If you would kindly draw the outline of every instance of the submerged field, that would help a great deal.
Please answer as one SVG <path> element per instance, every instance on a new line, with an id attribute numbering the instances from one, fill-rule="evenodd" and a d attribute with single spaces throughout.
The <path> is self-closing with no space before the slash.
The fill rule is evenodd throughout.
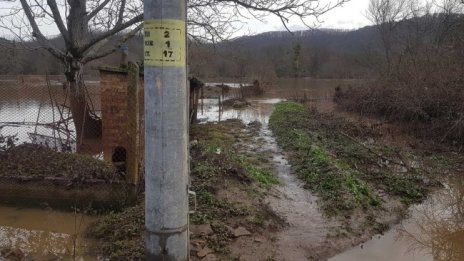
<path id="1" fill-rule="evenodd" d="M 346 225 L 345 229 L 339 230 L 334 236 L 350 236 L 364 230 L 370 230 L 374 233 L 382 232 L 388 228 L 390 224 L 401 218 L 406 208 L 411 204 L 421 202 L 434 190 L 441 187 L 440 181 L 454 164 L 444 157 L 424 151 L 414 150 L 405 146 L 399 146 L 387 144 L 380 142 L 382 136 L 372 126 L 353 123 L 342 118 L 329 114 L 325 114 L 307 108 L 301 104 L 290 102 L 284 102 L 276 105 L 275 110 L 270 119 L 270 128 L 276 136 L 280 146 L 286 151 L 295 174 L 306 183 L 307 188 L 314 192 L 320 199 L 318 204 L 325 215 L 345 220 Z"/>

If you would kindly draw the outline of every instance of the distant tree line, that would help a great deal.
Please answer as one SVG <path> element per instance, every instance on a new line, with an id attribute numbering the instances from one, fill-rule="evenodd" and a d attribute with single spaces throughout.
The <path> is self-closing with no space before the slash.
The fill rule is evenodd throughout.
<path id="1" fill-rule="evenodd" d="M 214 44 L 201 42 L 200 40 L 191 38 L 189 42 L 189 63 L 190 73 L 205 78 L 228 77 L 262 77 L 266 78 L 285 77 L 353 78 L 360 78 L 371 77 L 373 72 L 373 64 L 377 63 L 381 57 L 381 46 L 374 40 L 377 36 L 374 27 L 366 27 L 358 30 L 348 31 L 323 29 L 293 32 L 270 32 L 252 36 L 243 37 L 233 40 L 225 41 Z M 39 45 L 31 41 L 27 44 L 27 48 L 9 48 L 15 44 L 8 41 L 8 45 L 0 43 L 0 50 L 6 55 L 0 56 L 0 74 L 61 74 L 64 69 L 58 60 L 57 60 L 45 50 L 35 49 Z M 142 36 L 136 36 L 125 43 L 129 48 L 129 58 L 135 61 L 142 61 L 143 47 Z M 90 63 L 86 66 L 86 74 L 97 75 L 91 68 L 100 65 L 119 65 L 121 55 L 117 52 Z M 57 38 L 52 41 L 57 46 L 63 45 L 63 41 Z"/>
<path id="2" fill-rule="evenodd" d="M 394 60 L 407 57 L 401 54 L 401 50 L 411 50 L 413 37 L 424 37 L 444 26 L 443 21 L 452 17 L 445 14 L 427 14 L 421 15 L 417 14 L 396 22 L 394 28 L 389 28 L 387 18 L 377 18 L 385 21 L 373 21 L 376 25 L 353 30 L 318 29 L 293 32 L 281 31 L 264 33 L 252 36 L 248 36 L 213 44 L 203 42 L 198 39 L 191 38 L 189 42 L 189 67 L 190 73 L 201 78 L 231 78 L 248 77 L 275 78 L 280 77 L 349 78 L 375 78 L 385 73 L 388 67 L 393 67 Z M 0 56 L 0 74 L 60 74 L 63 70 L 62 65 L 48 53 L 44 50 L 34 49 L 37 44 L 29 42 L 29 49 L 21 49 L 7 48 L 5 44 L 0 44 L 0 49 L 4 55 Z M 142 62 L 143 57 L 143 38 L 138 35 L 126 42 L 129 49 L 129 59 Z M 121 54 L 117 52 L 92 62 L 87 65 L 85 70 L 86 74 L 95 76 L 97 72 L 91 69 L 99 65 L 119 65 Z M 63 41 L 58 38 L 53 40 L 56 46 L 62 45 Z M 416 25 L 422 25 L 419 29 Z"/>
<path id="3" fill-rule="evenodd" d="M 364 114 L 376 115 L 389 120 L 399 122 L 410 130 L 416 135 L 439 142 L 446 142 L 464 146 L 464 3 L 459 0 L 444 0 L 423 4 L 414 1 L 402 0 L 371 0 L 368 15 L 375 24 L 375 28 L 381 48 L 381 53 L 379 57 L 375 81 L 361 88 L 352 88 L 338 91 L 336 101 L 347 109 Z"/>

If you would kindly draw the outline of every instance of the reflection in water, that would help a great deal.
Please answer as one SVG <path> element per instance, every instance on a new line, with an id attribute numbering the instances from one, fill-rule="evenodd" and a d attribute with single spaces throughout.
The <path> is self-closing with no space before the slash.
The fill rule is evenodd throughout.
<path id="1" fill-rule="evenodd" d="M 27 256 L 37 257 L 46 256 L 54 256 L 62 259 L 71 260 L 75 254 L 77 260 L 97 260 L 100 258 L 92 257 L 92 251 L 91 247 L 94 242 L 85 239 L 83 235 L 88 225 L 96 220 L 96 217 L 45 209 L 21 209 L 17 208 L 0 206 L 0 249 L 4 248 L 19 249 Z"/>
<path id="2" fill-rule="evenodd" d="M 298 79 L 278 79 L 273 86 L 265 91 L 264 95 L 248 99 L 252 106 L 242 109 L 224 108 L 220 111 L 218 105 L 219 99 L 203 99 L 203 106 L 200 104 L 198 119 L 204 122 L 220 121 L 230 119 L 240 119 L 247 123 L 254 121 L 266 122 L 272 110 L 272 105 L 282 100 L 298 98 L 305 96 L 309 99 L 309 106 L 317 107 L 320 111 L 332 111 L 334 106 L 332 99 L 335 87 L 342 85 L 354 85 L 359 84 L 359 80 L 343 80 L 300 78 Z M 223 82 L 214 78 L 211 82 Z M 226 79 L 224 82 L 228 81 L 233 82 L 233 79 Z"/>
<path id="3" fill-rule="evenodd" d="M 57 82 L 52 82 L 52 85 L 48 86 L 42 80 L 35 83 L 24 84 L 24 83 L 13 81 L 0 81 L 0 134 L 5 136 L 16 135 L 19 143 L 42 143 L 58 150 L 62 150 L 62 145 L 71 145 L 74 150 L 75 130 L 69 107 L 69 93 Z M 100 104 L 100 90 L 98 85 L 94 84 L 87 84 L 91 101 L 96 114 L 100 116 L 101 105 Z"/>
<path id="4" fill-rule="evenodd" d="M 352 261 L 365 260 L 388 261 L 411 261 L 415 260 L 420 261 L 460 261 L 464 260 L 464 181 L 461 177 L 450 179 L 446 188 L 435 193 L 427 200 L 423 203 L 415 207 L 411 208 L 411 217 L 401 222 L 400 225 L 381 236 L 376 236 L 372 239 L 329 260 L 334 261 Z"/>
<path id="5" fill-rule="evenodd" d="M 412 231 L 405 229 L 400 230 L 400 237 L 411 242 L 411 248 L 418 249 L 429 252 L 433 256 L 434 260 L 441 261 L 460 261 L 464 260 L 464 179 L 461 177 L 455 177 L 450 180 L 448 187 L 438 192 L 428 201 L 417 208 L 417 214 L 414 218 L 416 226 L 416 229 Z"/>
<path id="6" fill-rule="evenodd" d="M 250 100 L 252 106 L 241 109 L 237 109 L 229 108 L 220 110 L 218 104 L 218 100 L 214 99 L 204 99 L 204 107 L 202 111 L 199 111 L 198 120 L 202 122 L 207 122 L 222 121 L 230 119 L 240 119 L 245 123 L 249 123 L 254 121 L 258 121 L 262 123 L 267 122 L 268 119 L 273 107 L 272 104 L 279 102 L 281 99 Z"/>

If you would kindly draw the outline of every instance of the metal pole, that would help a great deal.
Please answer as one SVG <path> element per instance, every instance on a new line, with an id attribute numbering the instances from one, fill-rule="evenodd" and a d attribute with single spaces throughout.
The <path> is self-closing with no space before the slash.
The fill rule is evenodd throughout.
<path id="1" fill-rule="evenodd" d="M 183 261 L 189 259 L 188 250 L 188 132 L 186 54 L 186 0 L 144 0 L 144 21 L 144 74 L 145 120 L 145 216 L 147 260 Z"/>

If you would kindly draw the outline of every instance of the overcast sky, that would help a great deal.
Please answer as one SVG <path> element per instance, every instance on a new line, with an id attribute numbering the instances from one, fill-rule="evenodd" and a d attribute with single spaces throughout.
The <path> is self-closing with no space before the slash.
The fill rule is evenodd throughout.
<path id="1" fill-rule="evenodd" d="M 320 17 L 319 21 L 317 24 L 318 27 L 323 28 L 354 29 L 362 27 L 370 24 L 370 21 L 363 15 L 368 6 L 369 0 L 351 0 L 342 6 L 332 10 Z M 260 33 L 268 31 L 285 30 L 280 20 L 276 17 L 272 16 L 268 16 L 264 22 L 259 21 L 252 19 L 244 20 L 245 25 L 242 30 L 238 31 L 235 36 L 246 34 L 248 35 Z M 308 29 L 296 18 L 290 21 L 289 26 L 290 30 L 303 30 Z M 47 35 L 58 35 L 58 30 L 55 25 L 52 24 L 47 26 L 42 27 L 43 33 Z M 0 0 L 0 14 L 8 11 L 11 4 Z M 10 38 L 10 34 L 0 28 L 0 36 Z M 320 0 L 324 3 L 337 1 L 335 0 Z"/>
<path id="2" fill-rule="evenodd" d="M 318 23 L 318 27 L 325 28 L 350 29 L 355 29 L 366 26 L 372 23 L 366 18 L 364 14 L 369 4 L 369 0 L 351 0 L 350 2 L 346 3 L 342 6 L 332 10 L 320 17 L 320 23 Z M 268 17 L 266 23 L 263 23 L 259 21 L 249 21 L 249 26 L 252 33 L 258 33 L 268 31 L 285 30 L 285 29 L 279 19 L 275 17 Z M 290 27 L 292 30 L 305 29 L 295 18 L 291 23 Z"/>

